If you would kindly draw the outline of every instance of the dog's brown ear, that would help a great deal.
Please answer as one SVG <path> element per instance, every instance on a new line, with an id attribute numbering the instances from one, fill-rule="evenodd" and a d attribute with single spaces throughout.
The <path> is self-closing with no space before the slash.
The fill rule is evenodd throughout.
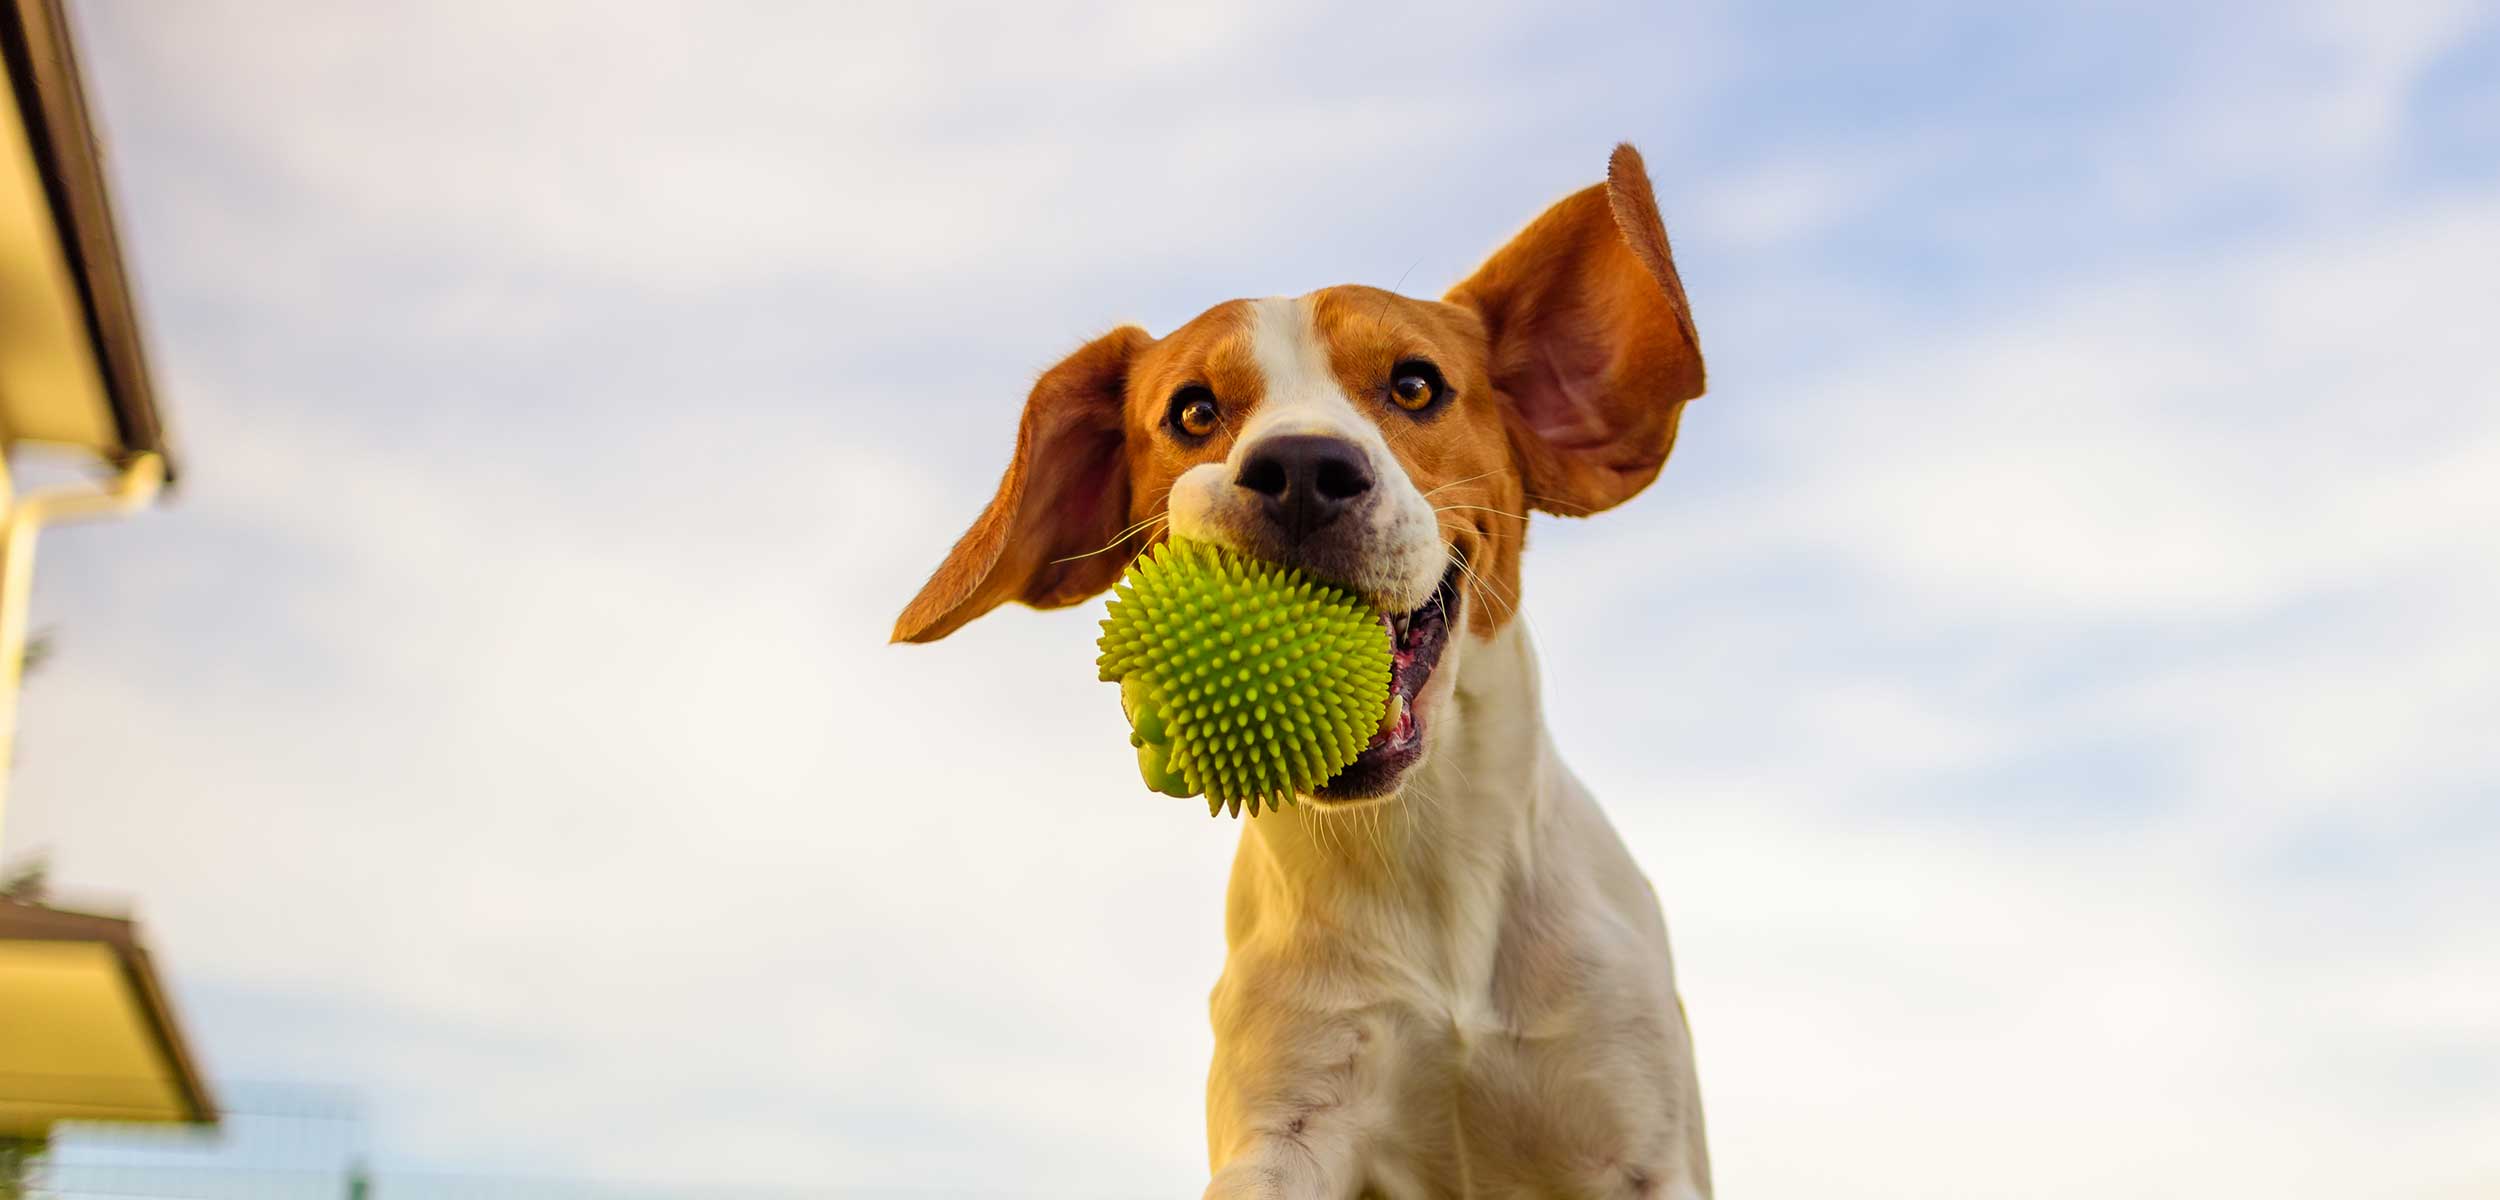
<path id="1" fill-rule="evenodd" d="M 1122 326 L 1088 344 L 1046 372 L 1033 388 L 1022 414 L 1013 455 L 992 500 L 898 619 L 891 637 L 898 642 L 933 642 L 1010 599 L 1041 608 L 1069 606 L 1103 591 L 1116 581 L 1131 556 L 1109 547 L 1128 523 L 1130 484 L 1124 444 L 1123 393 L 1129 363 L 1152 340 L 1142 329 Z"/>
<path id="2" fill-rule="evenodd" d="M 1626 143 L 1614 149 L 1606 182 L 1571 195 L 1545 212 L 1445 297 L 1480 314 L 1487 330 L 1494 386 L 1508 399 L 1506 417 L 1535 508 L 1576 516 L 1609 508 L 1637 494 L 1657 475 L 1672 449 L 1683 404 L 1704 391 L 1704 368 L 1695 330 L 1642 160 Z"/>

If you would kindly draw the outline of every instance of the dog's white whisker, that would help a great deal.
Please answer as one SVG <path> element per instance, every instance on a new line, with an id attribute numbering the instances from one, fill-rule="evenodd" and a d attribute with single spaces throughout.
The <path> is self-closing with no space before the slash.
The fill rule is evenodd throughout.
<path id="1" fill-rule="evenodd" d="M 1465 504 L 1442 505 L 1434 508 L 1435 513 L 1458 511 L 1479 511 L 1491 513 L 1525 523 L 1526 516 L 1489 506 Z"/>
<path id="2" fill-rule="evenodd" d="M 1053 566 L 1092 557 L 1115 549 L 1132 537 L 1151 528 L 1155 525 L 1168 519 L 1167 514 L 1157 513 L 1120 531 L 1110 542 L 1094 550 L 1050 560 Z"/>
<path id="3" fill-rule="evenodd" d="M 1493 477 L 1515 473 L 1507 468 L 1499 468 L 1443 483 L 1423 492 L 1422 496 L 1428 501 L 1432 496 L 1451 488 Z"/>
<path id="4" fill-rule="evenodd" d="M 1453 545 L 1450 551 L 1452 562 L 1466 579 L 1471 581 L 1489 600 L 1499 602 L 1503 608 L 1503 618 L 1507 620 L 1518 613 L 1514 597 L 1507 597 L 1469 563 L 1463 550 Z"/>

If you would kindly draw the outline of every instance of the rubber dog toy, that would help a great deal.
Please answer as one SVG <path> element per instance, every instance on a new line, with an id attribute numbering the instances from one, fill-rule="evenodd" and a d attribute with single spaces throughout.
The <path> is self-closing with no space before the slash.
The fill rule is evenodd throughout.
<path id="1" fill-rule="evenodd" d="M 1211 813 L 1281 809 L 1327 782 L 1357 758 L 1381 723 L 1390 688 L 1390 644 L 1381 616 L 1349 591 L 1208 543 L 1168 540 L 1134 562 L 1116 589 L 1101 626 L 1099 676 L 1119 684 L 1146 786 L 1172 796 L 1206 795 Z"/>

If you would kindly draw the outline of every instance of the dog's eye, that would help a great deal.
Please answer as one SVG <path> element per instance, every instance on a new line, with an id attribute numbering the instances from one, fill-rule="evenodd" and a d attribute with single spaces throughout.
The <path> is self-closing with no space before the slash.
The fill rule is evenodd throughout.
<path id="1" fill-rule="evenodd" d="M 1441 374 L 1431 363 L 1419 359 L 1400 363 L 1394 370 L 1390 393 L 1396 405 L 1410 412 L 1421 412 L 1429 408 L 1442 397 L 1446 389 Z"/>
<path id="2" fill-rule="evenodd" d="M 1169 419 L 1173 426 L 1191 438 L 1204 438 L 1215 432 L 1219 425 L 1220 409 L 1212 391 L 1202 385 L 1191 385 L 1182 388 L 1172 397 Z"/>

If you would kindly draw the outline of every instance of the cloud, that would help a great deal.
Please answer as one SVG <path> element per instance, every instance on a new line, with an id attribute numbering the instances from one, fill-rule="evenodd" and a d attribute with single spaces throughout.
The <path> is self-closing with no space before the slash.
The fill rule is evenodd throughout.
<path id="1" fill-rule="evenodd" d="M 1824 1163 L 1913 1176 L 1933 1149 L 1867 1112 L 1917 1112 L 1923 1129 L 1951 1131 L 1953 1173 L 1914 1186 L 1947 1194 L 2078 1193 L 2158 1176 L 2160 1192 L 2376 1190 L 2433 1196 L 2492 1176 L 2473 1129 L 2498 1117 L 2473 1089 L 2500 1066 L 2500 1028 L 2452 1006 L 2500 983 L 2500 962 L 2478 951 L 2480 866 L 2500 836 L 2487 811 L 2496 765 L 2478 730 L 2500 716 L 2491 681 L 2500 580 L 2473 547 L 2494 524 L 2500 424 L 2472 400 L 2500 383 L 2463 321 L 2483 288 L 2471 248 L 2500 239 L 2494 196 L 2431 204 L 2342 239 L 2155 264 L 2059 303 L 1757 392 L 1725 384 L 1702 404 L 1752 412 L 1761 466 L 1738 487 L 1680 493 L 1672 466 L 1646 521 L 1601 519 L 1545 530 L 1526 585 L 1554 678 L 1558 728 L 1646 862 L 1673 915 L 1726 1178 L 1779 1195 L 1839 1184 Z M 1718 428 L 1697 408 L 1683 453 L 1708 453 Z M 2063 1151 L 2080 1129 L 2105 1147 L 2080 1164 Z M 1620 638 L 1647 626 L 1656 649 L 1623 655 Z M 2375 1149 L 2391 1138 L 2413 1149 L 2402 1172 Z"/>

